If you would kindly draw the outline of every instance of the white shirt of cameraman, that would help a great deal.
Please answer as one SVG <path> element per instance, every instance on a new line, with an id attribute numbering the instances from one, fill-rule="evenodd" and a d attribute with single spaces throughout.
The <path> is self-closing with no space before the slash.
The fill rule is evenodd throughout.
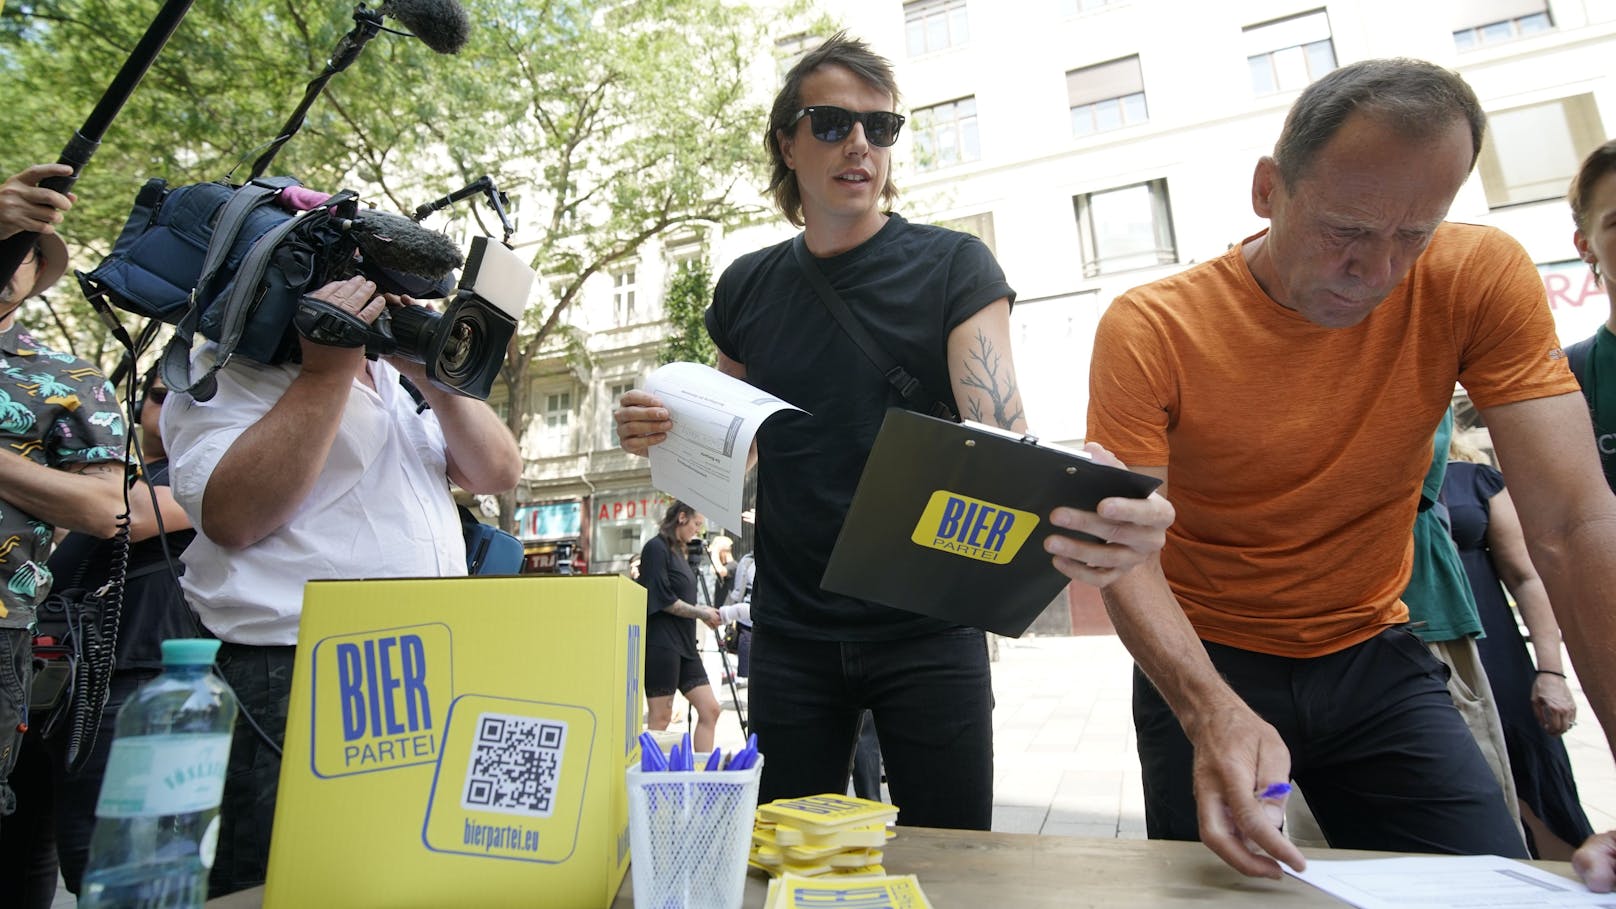
<path id="1" fill-rule="evenodd" d="M 207 538 L 201 503 L 214 469 L 231 445 L 276 403 L 297 373 L 296 365 L 266 366 L 236 358 L 217 373 L 218 393 L 205 403 L 184 394 L 171 393 L 162 418 L 170 455 L 173 492 L 200 532 L 183 556 L 186 569 L 182 582 L 187 598 L 211 632 L 229 642 L 253 645 L 294 645 L 305 582 L 318 579 L 463 576 L 466 570 L 463 533 L 447 480 L 446 442 L 433 412 L 415 413 L 415 404 L 392 365 L 379 361 L 370 364 L 375 389 L 355 380 L 349 393 L 337 436 L 315 486 L 288 521 L 258 542 L 240 549 L 225 548 Z M 215 345 L 205 344 L 198 352 L 193 374 L 200 374 Z"/>

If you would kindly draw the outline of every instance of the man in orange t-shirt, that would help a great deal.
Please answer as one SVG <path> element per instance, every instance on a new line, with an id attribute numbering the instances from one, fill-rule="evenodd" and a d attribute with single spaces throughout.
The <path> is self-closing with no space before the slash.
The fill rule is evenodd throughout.
<path id="1" fill-rule="evenodd" d="M 1495 781 L 1447 695 L 1445 669 L 1405 627 L 1407 612 L 1399 597 L 1411 573 L 1411 534 L 1434 430 L 1461 381 L 1488 423 L 1553 600 L 1593 613 L 1616 584 L 1606 553 L 1616 550 L 1616 506 L 1591 451 L 1586 411 L 1559 348 L 1536 269 L 1519 245 L 1497 230 L 1443 221 L 1481 146 L 1486 119 L 1472 91 L 1456 74 L 1420 61 L 1384 60 L 1343 66 L 1306 89 L 1291 109 L 1274 154 L 1256 164 L 1253 209 L 1271 225 L 1222 257 L 1122 295 L 1101 321 L 1091 375 L 1090 436 L 1140 471 L 1159 476 L 1179 515 L 1160 557 L 1104 591 L 1111 617 L 1138 664 L 1134 702 L 1150 837 L 1201 840 L 1242 873 L 1273 876 L 1304 859 L 1279 831 L 1284 784 L 1295 778 L 1333 847 L 1526 856 Z M 1613 691 L 1605 665 L 1584 653 L 1585 668 L 1603 692 Z"/>

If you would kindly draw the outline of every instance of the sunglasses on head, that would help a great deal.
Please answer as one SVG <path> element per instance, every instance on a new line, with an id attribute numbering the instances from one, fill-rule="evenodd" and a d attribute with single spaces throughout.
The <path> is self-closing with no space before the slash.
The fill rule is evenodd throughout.
<path id="1" fill-rule="evenodd" d="M 855 123 L 863 124 L 867 140 L 873 145 L 879 147 L 891 147 L 896 141 L 900 130 L 906 118 L 896 113 L 885 111 L 856 112 L 835 106 L 809 106 L 799 111 L 786 127 L 792 128 L 805 116 L 810 117 L 810 132 L 818 140 L 831 143 L 841 142 L 850 134 Z"/>

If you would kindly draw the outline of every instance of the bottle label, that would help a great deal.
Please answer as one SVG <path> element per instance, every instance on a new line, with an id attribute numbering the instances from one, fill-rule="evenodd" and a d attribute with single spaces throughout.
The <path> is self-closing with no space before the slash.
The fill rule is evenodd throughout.
<path id="1" fill-rule="evenodd" d="M 189 813 L 217 808 L 221 802 L 231 742 L 230 733 L 138 736 L 117 738 L 113 742 L 96 810 L 97 817 L 149 817 Z"/>

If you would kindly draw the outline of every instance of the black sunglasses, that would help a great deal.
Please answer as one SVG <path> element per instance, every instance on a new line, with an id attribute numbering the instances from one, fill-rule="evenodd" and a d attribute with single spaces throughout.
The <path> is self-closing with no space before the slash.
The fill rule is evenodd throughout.
<path id="1" fill-rule="evenodd" d="M 841 142 L 851 133 L 854 123 L 863 123 L 867 140 L 876 147 L 891 147 L 896 141 L 900 130 L 906 118 L 896 113 L 885 111 L 857 112 L 834 106 L 809 106 L 797 112 L 786 128 L 791 129 L 805 116 L 810 117 L 810 132 L 818 140 L 830 143 Z"/>
<path id="2" fill-rule="evenodd" d="M 161 405 L 165 401 L 168 391 L 167 387 L 152 387 L 146 391 L 146 400 Z"/>

